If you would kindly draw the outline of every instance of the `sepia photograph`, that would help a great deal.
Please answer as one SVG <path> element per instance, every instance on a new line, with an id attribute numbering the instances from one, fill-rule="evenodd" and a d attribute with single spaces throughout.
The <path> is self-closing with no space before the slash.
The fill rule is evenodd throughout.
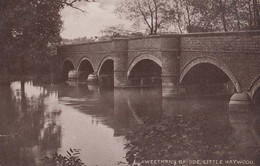
<path id="1" fill-rule="evenodd" d="M 260 0 L 0 0 L 0 166 L 260 166 Z"/>

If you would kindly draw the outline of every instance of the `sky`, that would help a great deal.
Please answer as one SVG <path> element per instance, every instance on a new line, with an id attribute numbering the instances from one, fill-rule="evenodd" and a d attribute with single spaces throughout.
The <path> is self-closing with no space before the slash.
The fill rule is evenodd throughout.
<path id="1" fill-rule="evenodd" d="M 62 38 L 70 39 L 87 36 L 88 37 L 100 36 L 103 35 L 99 32 L 108 26 L 113 26 L 121 24 L 123 24 L 125 28 L 131 27 L 131 23 L 129 21 L 121 19 L 114 13 L 114 8 L 115 10 L 116 4 L 121 0 L 99 0 L 96 2 L 89 2 L 91 3 L 83 2 L 79 2 L 75 4 L 75 6 L 86 11 L 86 13 L 84 13 L 80 11 L 73 8 L 69 7 L 64 8 L 61 12 L 62 19 L 64 23 L 63 24 L 63 30 L 61 34 Z"/>

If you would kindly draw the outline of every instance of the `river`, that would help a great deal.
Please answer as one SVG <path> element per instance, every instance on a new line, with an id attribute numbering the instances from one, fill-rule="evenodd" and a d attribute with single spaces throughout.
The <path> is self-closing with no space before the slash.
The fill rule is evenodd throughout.
<path id="1" fill-rule="evenodd" d="M 258 113 L 254 113 L 234 114 L 228 113 L 228 107 L 229 97 L 225 96 L 196 97 L 192 97 L 180 99 L 166 99 L 161 97 L 161 88 L 144 88 L 112 89 L 99 87 L 94 85 L 78 84 L 44 85 L 36 84 L 31 81 L 23 83 L 17 81 L 11 83 L 10 86 L 0 86 L 0 166 L 39 166 L 44 164 L 42 160 L 45 156 L 49 156 L 56 152 L 65 155 L 70 148 L 75 149 L 80 149 L 80 159 L 89 166 L 113 166 L 119 163 L 126 163 L 125 158 L 127 151 L 124 147 L 128 141 L 125 137 L 128 131 L 145 122 L 146 117 L 154 116 L 153 117 L 165 115 L 171 116 L 182 115 L 199 112 L 208 115 L 209 129 L 213 129 L 217 136 L 224 133 L 215 130 L 219 125 L 223 128 L 228 128 L 231 132 L 228 140 L 236 141 L 235 148 L 241 156 L 248 153 L 247 149 L 251 147 L 256 147 L 260 145 L 260 134 L 259 127 L 260 119 Z M 247 159 L 246 157 L 236 159 Z M 208 139 L 212 138 L 210 134 Z M 212 137 L 216 137 L 213 133 Z"/>

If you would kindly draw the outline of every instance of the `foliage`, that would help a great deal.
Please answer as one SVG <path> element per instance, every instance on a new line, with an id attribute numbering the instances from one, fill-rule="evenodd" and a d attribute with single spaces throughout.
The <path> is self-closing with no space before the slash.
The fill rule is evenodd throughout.
<path id="1" fill-rule="evenodd" d="M 124 36 L 128 36 L 132 33 L 134 33 L 130 30 L 125 29 L 123 24 L 119 24 L 121 25 L 113 26 L 109 26 L 102 30 L 101 33 L 105 35 L 113 37 Z"/>
<path id="2" fill-rule="evenodd" d="M 78 44 L 91 42 L 95 42 L 97 40 L 97 36 L 91 37 L 89 38 L 85 36 L 86 37 L 82 37 L 71 39 L 62 39 L 61 44 L 66 44 L 64 45 L 69 44 Z"/>
<path id="3" fill-rule="evenodd" d="M 186 0 L 173 0 L 169 1 L 161 0 L 143 0 L 145 1 L 136 0 L 132 1 L 128 0 L 124 0 L 119 3 L 116 9 L 116 13 L 122 16 L 131 21 L 138 27 L 145 25 L 149 31 L 149 34 L 156 34 L 160 30 L 167 29 L 172 26 L 181 33 L 186 32 L 198 32 L 221 31 L 232 31 L 249 30 L 260 29 L 260 16 L 259 10 L 260 6 L 256 0 Z"/>
<path id="4" fill-rule="evenodd" d="M 80 153 L 80 150 L 78 149 L 69 149 L 71 150 L 67 151 L 67 155 L 64 156 L 56 153 L 54 154 L 50 157 L 46 156 L 44 160 L 44 164 L 47 164 L 49 166 L 86 166 L 81 160 L 79 157 Z"/>
<path id="5" fill-rule="evenodd" d="M 119 16 L 124 17 L 129 20 L 134 22 L 135 27 L 146 26 L 147 30 L 148 33 L 152 35 L 153 34 L 157 34 L 158 30 L 168 29 L 174 18 L 174 15 L 171 9 L 171 5 L 170 1 L 166 0 L 142 0 L 144 1 L 136 0 L 122 0 L 117 6 L 115 11 Z"/>
<path id="6" fill-rule="evenodd" d="M 228 159 L 233 157 L 237 157 L 235 152 L 233 153 L 233 149 L 236 142 L 232 136 L 233 130 L 229 123 L 228 126 L 228 119 L 226 119 L 219 125 L 214 124 L 208 116 L 204 114 L 197 113 L 186 116 L 176 116 L 170 117 L 164 116 L 160 118 L 148 118 L 143 126 L 139 126 L 127 134 L 126 139 L 127 137 L 128 142 L 125 147 L 128 151 L 126 155 L 126 159 L 130 165 L 135 162 L 139 163 L 143 160 L 147 160 L 162 159 L 160 160 L 171 159 L 177 160 L 192 159 L 194 160 L 199 159 Z M 248 157 L 254 158 L 253 152 Z"/>
<path id="7" fill-rule="evenodd" d="M 61 40 L 60 36 L 60 32 L 62 28 L 62 22 L 60 14 L 60 10 L 67 6 L 75 7 L 72 5 L 78 1 L 88 1 L 86 0 L 51 0 L 53 1 L 45 0 L 0 0 L 0 46 L 1 66 L 5 67 L 9 70 L 24 72 L 32 70 L 32 68 L 41 65 L 45 68 L 48 64 L 47 56 L 52 56 L 56 53 L 52 50 Z"/>
<path id="8" fill-rule="evenodd" d="M 189 32 L 217 31 L 235 31 L 246 30 L 259 29 L 260 24 L 259 9 L 259 5 L 256 0 L 209 0 L 205 1 L 199 0 L 178 0 L 174 2 L 175 10 L 177 9 L 177 24 L 174 25 L 178 27 L 180 32 L 187 30 Z"/>

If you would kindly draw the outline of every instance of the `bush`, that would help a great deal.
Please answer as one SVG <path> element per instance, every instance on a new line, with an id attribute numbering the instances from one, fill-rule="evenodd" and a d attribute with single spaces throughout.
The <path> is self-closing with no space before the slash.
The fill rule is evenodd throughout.
<path id="1" fill-rule="evenodd" d="M 54 154 L 50 157 L 46 156 L 44 159 L 44 164 L 50 166 L 86 166 L 81 160 L 79 157 L 80 153 L 80 150 L 78 149 L 69 149 L 71 150 L 67 151 L 67 155 L 64 156 L 57 153 Z"/>

